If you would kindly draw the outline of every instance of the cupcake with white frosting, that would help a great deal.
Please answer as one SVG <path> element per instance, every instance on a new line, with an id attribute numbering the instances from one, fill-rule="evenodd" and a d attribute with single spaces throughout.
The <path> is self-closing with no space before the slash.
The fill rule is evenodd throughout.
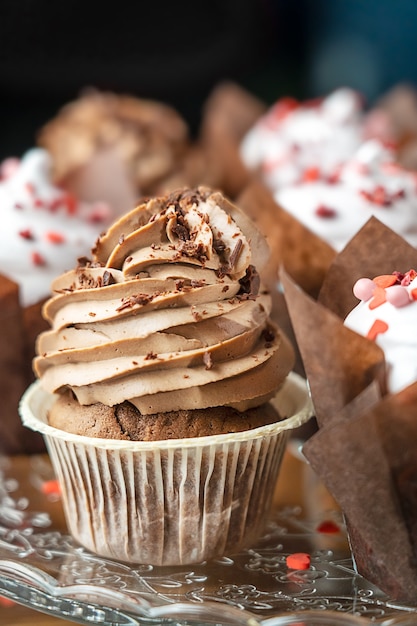
<path id="1" fill-rule="evenodd" d="M 363 143 L 353 155 L 345 162 L 333 179 L 319 176 L 314 180 L 305 180 L 296 184 L 284 187 L 276 191 L 275 200 L 285 210 L 338 252 L 343 249 L 348 242 L 373 215 L 383 223 L 400 235 L 413 246 L 417 246 L 417 205 L 416 176 L 414 172 L 404 168 L 397 163 L 395 152 L 385 146 L 379 141 L 375 139 Z"/>
<path id="2" fill-rule="evenodd" d="M 283 188 L 303 182 L 320 179 L 331 180 L 338 176 L 340 167 L 354 154 L 364 139 L 364 113 L 362 99 L 356 91 L 348 88 L 340 88 L 324 98 L 310 101 L 300 102 L 292 98 L 281 98 L 267 111 L 245 135 L 240 146 L 241 158 L 249 170 L 257 172 L 268 188 L 275 192 Z"/>
<path id="3" fill-rule="evenodd" d="M 357 280 L 353 288 L 354 295 L 361 301 L 347 316 L 344 322 L 348 328 L 376 342 L 384 352 L 387 370 L 387 384 L 389 392 L 396 393 L 417 380 L 417 272 L 412 269 L 402 273 L 396 271 L 391 274 L 378 276 L 372 278 L 364 277 Z"/>
<path id="4" fill-rule="evenodd" d="M 43 448 L 42 442 L 21 427 L 17 412 L 19 399 L 24 389 L 33 378 L 29 362 L 34 355 L 35 337 L 46 326 L 41 314 L 41 306 L 49 294 L 51 281 L 62 272 L 71 268 L 78 258 L 88 254 L 95 240 L 108 223 L 111 214 L 108 206 L 101 202 L 91 203 L 80 202 L 77 198 L 53 183 L 51 171 L 52 163 L 50 155 L 44 149 L 34 148 L 25 153 L 21 159 L 9 158 L 0 165 L 0 201 L 2 220 L 0 232 L 0 289 L 1 315 L 3 330 L 0 348 L 0 391 L 4 400 L 1 433 L 1 451 L 5 453 L 30 452 Z"/>

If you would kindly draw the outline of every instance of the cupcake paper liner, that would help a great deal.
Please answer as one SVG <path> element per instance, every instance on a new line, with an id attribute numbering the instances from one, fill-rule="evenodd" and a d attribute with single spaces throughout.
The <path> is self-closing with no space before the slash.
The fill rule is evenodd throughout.
<path id="1" fill-rule="evenodd" d="M 313 412 L 305 381 L 292 372 L 273 401 L 281 415 L 290 416 L 277 423 L 244 432 L 196 438 L 155 442 L 130 442 L 91 438 L 69 434 L 49 426 L 46 413 L 54 398 L 35 383 L 24 394 L 20 407 L 23 425 L 43 434 L 57 476 L 62 486 L 64 510 L 69 530 L 78 542 L 94 553 L 123 561 L 157 565 L 179 565 L 199 562 L 237 551 L 254 541 L 261 532 L 271 503 L 282 457 L 290 431 L 306 422 Z"/>

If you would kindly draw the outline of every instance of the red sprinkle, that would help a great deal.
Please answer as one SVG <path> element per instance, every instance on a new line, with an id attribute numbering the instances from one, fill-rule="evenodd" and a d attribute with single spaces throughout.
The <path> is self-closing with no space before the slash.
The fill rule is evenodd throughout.
<path id="1" fill-rule="evenodd" d="M 43 482 L 41 488 L 42 493 L 46 495 L 59 495 L 61 494 L 61 490 L 60 485 L 58 480 L 54 479 L 50 480 L 48 480 Z"/>
<path id="2" fill-rule="evenodd" d="M 328 207 L 324 205 L 320 205 L 316 208 L 315 213 L 318 217 L 325 218 L 332 218 L 336 216 L 337 214 L 336 210 L 330 207 Z"/>
<path id="3" fill-rule="evenodd" d="M 33 234 L 30 229 L 26 229 L 19 231 L 19 236 L 27 240 L 33 240 L 34 238 Z"/>
<path id="4" fill-rule="evenodd" d="M 382 288 L 386 288 L 391 286 L 397 283 L 397 276 L 396 276 L 392 274 L 390 275 L 381 275 L 374 278 L 373 280 L 376 284 L 378 286 Z"/>
<path id="5" fill-rule="evenodd" d="M 77 201 L 75 197 L 70 194 L 66 194 L 63 199 L 63 203 L 66 207 L 67 211 L 69 215 L 75 215 L 77 212 Z"/>
<path id="6" fill-rule="evenodd" d="M 388 192 L 386 188 L 381 185 L 377 185 L 373 191 L 363 190 L 359 192 L 365 199 L 374 204 L 381 206 L 388 206 L 392 205 L 395 200 L 399 198 L 403 198 L 405 195 L 405 191 L 401 190 L 391 193 Z"/>
<path id="7" fill-rule="evenodd" d="M 327 183 L 330 184 L 335 184 L 339 182 L 341 173 L 340 168 L 338 169 L 336 169 L 331 173 L 327 176 Z"/>
<path id="8" fill-rule="evenodd" d="M 299 107 L 299 103 L 296 99 L 289 97 L 283 97 L 273 106 L 271 111 L 272 117 L 278 120 L 283 120 L 286 116 Z"/>
<path id="9" fill-rule="evenodd" d="M 376 319 L 373 323 L 369 331 L 368 330 L 367 336 L 369 339 L 374 341 L 379 334 L 383 334 L 387 331 L 389 327 L 387 323 L 382 320 L 378 319 Z"/>
<path id="10" fill-rule="evenodd" d="M 109 218 L 111 214 L 111 209 L 107 204 L 103 203 L 97 203 L 94 208 L 91 212 L 88 217 L 88 221 L 92 223 L 99 223 Z"/>
<path id="11" fill-rule="evenodd" d="M 294 553 L 287 556 L 286 559 L 286 563 L 288 568 L 296 570 L 305 570 L 309 569 L 311 561 L 311 556 L 307 553 Z"/>
<path id="12" fill-rule="evenodd" d="M 394 273 L 400 281 L 401 286 L 407 286 L 416 278 L 417 274 L 417 273 L 414 269 L 410 269 L 409 271 L 402 275 L 401 273 L 400 277 L 395 271 Z"/>
<path id="13" fill-rule="evenodd" d="M 417 300 L 417 289 L 413 289 L 412 291 L 411 289 L 410 295 L 413 300 Z"/>
<path id="14" fill-rule="evenodd" d="M 59 198 L 55 198 L 49 202 L 49 209 L 52 213 L 56 212 L 63 203 L 63 201 L 62 197 L 57 197 Z"/>
<path id="15" fill-rule="evenodd" d="M 317 528 L 317 531 L 321 533 L 328 534 L 336 534 L 340 532 L 340 528 L 339 527 L 334 521 L 330 520 L 325 520 L 321 522 Z"/>
<path id="16" fill-rule="evenodd" d="M 35 191 L 35 188 L 33 184 L 29 182 L 27 182 L 25 186 L 27 191 L 32 195 L 34 195 Z"/>
<path id="17" fill-rule="evenodd" d="M 47 241 L 54 244 L 61 244 L 65 242 L 65 238 L 62 234 L 55 231 L 48 231 L 45 235 Z"/>
<path id="18" fill-rule="evenodd" d="M 304 170 L 302 177 L 303 182 L 312 182 L 317 181 L 320 177 L 320 171 L 318 167 L 313 166 Z"/>
<path id="19" fill-rule="evenodd" d="M 370 309 L 374 309 L 386 302 L 386 293 L 384 288 L 377 286 L 376 286 L 373 292 L 373 297 L 368 306 L 369 306 Z"/>
<path id="20" fill-rule="evenodd" d="M 31 253 L 32 263 L 36 266 L 44 266 L 46 265 L 46 261 L 42 255 L 38 252 L 35 251 Z"/>

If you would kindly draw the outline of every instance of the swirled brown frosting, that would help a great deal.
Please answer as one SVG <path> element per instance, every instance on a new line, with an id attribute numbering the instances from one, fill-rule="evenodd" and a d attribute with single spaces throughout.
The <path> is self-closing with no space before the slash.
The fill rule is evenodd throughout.
<path id="1" fill-rule="evenodd" d="M 71 393 L 81 405 L 102 404 L 110 408 L 128 401 L 143 415 L 226 406 L 242 411 L 261 405 L 274 395 L 293 366 L 294 358 L 292 346 L 270 319 L 271 299 L 262 289 L 257 268 L 264 266 L 268 253 L 265 241 L 245 214 L 218 192 L 201 187 L 194 189 L 180 189 L 166 196 L 149 200 L 123 216 L 99 238 L 92 252 L 92 259 L 80 261 L 79 266 L 57 278 L 52 284 L 53 294 L 42 310 L 52 328 L 38 337 L 34 369 L 44 388 L 51 392 Z"/>

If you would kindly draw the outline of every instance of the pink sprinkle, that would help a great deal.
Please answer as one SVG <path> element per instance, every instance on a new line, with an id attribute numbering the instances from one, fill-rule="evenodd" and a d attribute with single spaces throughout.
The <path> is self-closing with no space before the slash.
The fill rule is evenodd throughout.
<path id="1" fill-rule="evenodd" d="M 359 278 L 356 282 L 353 288 L 353 293 L 358 300 L 368 301 L 372 296 L 376 286 L 372 280 L 368 278 Z"/>
<path id="2" fill-rule="evenodd" d="M 34 195 L 35 193 L 35 187 L 32 183 L 28 182 L 27 182 L 25 186 L 29 194 Z"/>
<path id="3" fill-rule="evenodd" d="M 386 290 L 386 298 L 388 302 L 394 306 L 399 308 L 410 304 L 411 300 L 408 292 L 406 288 L 400 285 L 395 285 Z"/>

